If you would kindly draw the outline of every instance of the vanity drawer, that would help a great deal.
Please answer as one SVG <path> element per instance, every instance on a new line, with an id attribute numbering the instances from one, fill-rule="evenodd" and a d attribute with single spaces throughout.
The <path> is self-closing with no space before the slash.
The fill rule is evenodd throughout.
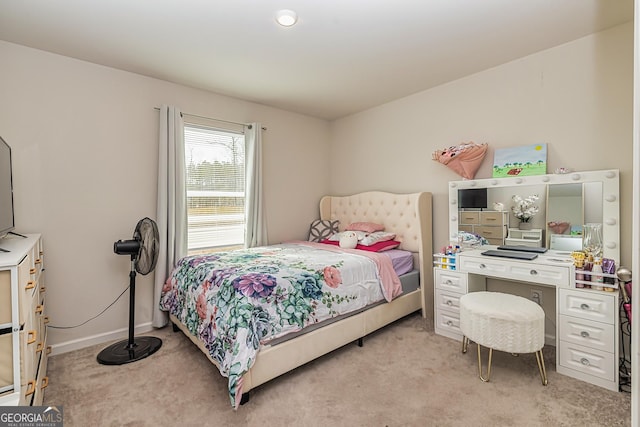
<path id="1" fill-rule="evenodd" d="M 559 365 L 607 380 L 614 381 L 616 372 L 617 365 L 614 359 L 614 354 L 571 343 L 561 342 L 559 350 Z"/>
<path id="2" fill-rule="evenodd" d="M 559 289 L 559 298 L 558 305 L 560 314 L 567 315 L 589 320 L 602 322 L 610 324 L 614 324 L 615 320 L 615 314 L 617 311 L 616 295 L 610 295 L 594 291 L 578 291 L 566 289 Z"/>
<path id="3" fill-rule="evenodd" d="M 568 266 L 554 266 L 530 263 L 526 261 L 515 261 L 510 259 L 485 256 L 481 257 L 459 257 L 461 270 L 465 272 L 506 279 L 511 280 L 518 280 L 549 285 L 556 285 L 569 283 L 570 269 Z"/>
<path id="4" fill-rule="evenodd" d="M 437 289 L 436 292 L 436 299 L 435 304 L 438 309 L 451 310 L 459 313 L 459 303 L 461 295 L 462 294 L 458 294 Z"/>
<path id="5" fill-rule="evenodd" d="M 444 332 L 444 335 L 451 337 L 456 336 L 462 337 L 462 332 L 459 326 L 460 324 L 459 313 L 451 311 L 443 310 L 436 310 L 436 323 L 435 328 L 441 330 L 437 332 Z"/>
<path id="6" fill-rule="evenodd" d="M 460 293 L 467 293 L 467 275 L 463 273 L 455 273 L 438 269 L 435 269 L 435 285 L 436 289 L 440 289 L 447 290 Z"/>
<path id="7" fill-rule="evenodd" d="M 605 323 L 592 321 L 576 317 L 561 315 L 559 317 L 559 340 L 600 350 L 609 353 L 614 351 L 614 346 L 615 336 L 614 325 Z"/>

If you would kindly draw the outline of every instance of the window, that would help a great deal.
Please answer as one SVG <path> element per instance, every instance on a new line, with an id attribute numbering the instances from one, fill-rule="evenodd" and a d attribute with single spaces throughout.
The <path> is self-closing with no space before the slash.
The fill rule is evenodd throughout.
<path id="1" fill-rule="evenodd" d="M 188 234 L 188 250 L 189 254 L 215 250 L 225 250 L 244 246 L 245 227 L 245 139 L 242 130 L 234 131 L 192 123 L 187 123 L 185 118 L 184 132 L 186 175 Z"/>

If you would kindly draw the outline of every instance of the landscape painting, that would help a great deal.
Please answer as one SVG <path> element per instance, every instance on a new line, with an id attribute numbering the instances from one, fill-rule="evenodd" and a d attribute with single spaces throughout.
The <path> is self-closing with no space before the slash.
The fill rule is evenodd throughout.
<path id="1" fill-rule="evenodd" d="M 526 176 L 547 174 L 547 148 L 546 144 L 536 144 L 534 145 L 496 149 L 494 153 L 493 177 L 503 177 Z"/>

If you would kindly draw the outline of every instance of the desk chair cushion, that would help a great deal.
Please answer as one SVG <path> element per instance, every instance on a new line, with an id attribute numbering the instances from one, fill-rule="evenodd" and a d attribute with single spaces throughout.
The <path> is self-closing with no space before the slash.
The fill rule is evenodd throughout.
<path id="1" fill-rule="evenodd" d="M 541 350 L 544 345 L 544 331 L 545 317 L 544 310 L 537 304 L 523 297 L 497 292 L 483 292 L 467 293 L 460 298 L 460 329 L 467 338 L 483 346 L 501 351 L 513 353 L 532 353 Z"/>

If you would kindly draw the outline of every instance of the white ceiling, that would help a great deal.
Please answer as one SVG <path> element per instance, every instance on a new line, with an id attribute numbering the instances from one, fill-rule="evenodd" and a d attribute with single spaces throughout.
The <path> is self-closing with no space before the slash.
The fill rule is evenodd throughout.
<path id="1" fill-rule="evenodd" d="M 234 97 L 326 119 L 336 119 L 560 44 L 633 20 L 633 0 L 100 0 L 1 0 L 0 5 L 0 39 L 11 42 Z M 294 9 L 299 15 L 298 25 L 288 28 L 277 25 L 274 19 L 276 11 L 283 8 Z"/>

